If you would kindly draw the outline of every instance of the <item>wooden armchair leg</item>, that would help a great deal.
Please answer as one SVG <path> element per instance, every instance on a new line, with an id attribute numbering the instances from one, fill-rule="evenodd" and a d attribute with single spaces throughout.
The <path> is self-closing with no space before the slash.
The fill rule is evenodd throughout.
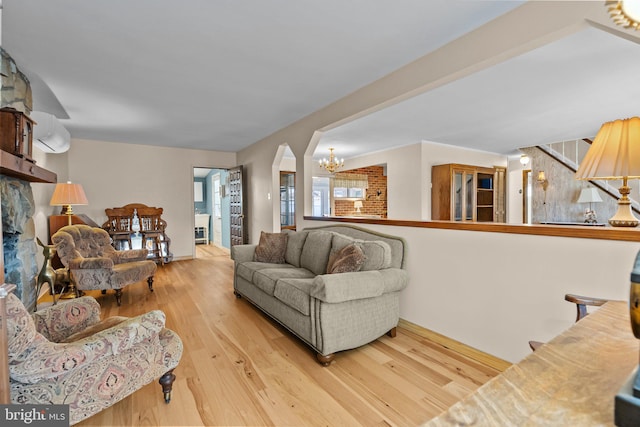
<path id="1" fill-rule="evenodd" d="M 395 338 L 397 334 L 397 327 L 393 327 L 393 328 L 389 330 L 386 334 L 388 336 L 392 338 Z"/>
<path id="2" fill-rule="evenodd" d="M 153 286 L 154 276 L 150 276 L 147 280 L 149 289 L 152 293 L 153 291 Z"/>
<path id="3" fill-rule="evenodd" d="M 115 293 L 117 304 L 119 306 L 121 305 L 122 291 L 122 289 L 117 289 L 116 288 Z"/>
<path id="4" fill-rule="evenodd" d="M 173 369 L 164 374 L 159 380 L 159 383 L 162 387 L 165 403 L 169 403 L 171 399 L 171 394 L 173 382 L 174 382 L 176 377 L 173 373 Z"/>

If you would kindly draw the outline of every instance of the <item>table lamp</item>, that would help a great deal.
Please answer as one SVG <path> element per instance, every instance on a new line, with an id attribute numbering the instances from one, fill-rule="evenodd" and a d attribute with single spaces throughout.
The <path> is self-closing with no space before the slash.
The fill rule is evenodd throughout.
<path id="1" fill-rule="evenodd" d="M 363 202 L 358 200 L 354 202 L 354 208 L 356 209 L 356 213 L 359 214 L 361 213 L 361 209 L 363 206 Z"/>
<path id="2" fill-rule="evenodd" d="M 610 225 L 617 227 L 636 227 L 639 223 L 638 219 L 634 216 L 631 210 L 631 202 L 629 198 L 630 188 L 627 184 L 629 178 L 640 178 L 640 117 L 634 117 L 626 119 L 607 122 L 602 125 L 580 165 L 576 173 L 576 179 L 591 180 L 617 180 L 622 179 L 623 183 L 619 190 L 621 197 L 618 202 L 618 209 L 615 215 L 609 219 Z"/>
<path id="3" fill-rule="evenodd" d="M 57 183 L 50 201 L 50 206 L 63 206 L 60 214 L 68 215 L 68 225 L 72 225 L 72 217 L 73 213 L 72 209 L 72 205 L 87 205 L 88 203 L 84 190 L 80 184 L 74 184 L 69 181 L 66 183 Z"/>
<path id="4" fill-rule="evenodd" d="M 578 198 L 577 203 L 589 203 L 589 208 L 586 209 L 584 215 L 585 219 L 584 220 L 585 223 L 597 223 L 597 216 L 592 206 L 593 203 L 598 203 L 603 201 L 595 187 L 589 187 L 582 189 Z"/>

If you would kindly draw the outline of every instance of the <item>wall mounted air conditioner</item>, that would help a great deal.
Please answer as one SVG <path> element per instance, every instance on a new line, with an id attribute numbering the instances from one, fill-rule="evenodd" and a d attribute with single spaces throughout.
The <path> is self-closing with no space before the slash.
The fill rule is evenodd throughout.
<path id="1" fill-rule="evenodd" d="M 70 146 L 70 134 L 55 116 L 45 112 L 33 111 L 30 116 L 36 123 L 33 134 L 33 145 L 46 153 L 62 153 L 67 151 Z"/>

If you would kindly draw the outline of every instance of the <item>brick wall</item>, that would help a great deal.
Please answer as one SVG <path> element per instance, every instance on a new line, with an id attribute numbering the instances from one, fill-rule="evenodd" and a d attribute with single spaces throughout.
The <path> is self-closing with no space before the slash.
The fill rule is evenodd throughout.
<path id="1" fill-rule="evenodd" d="M 368 177 L 368 188 L 366 192 L 366 197 L 363 201 L 363 206 L 361 209 L 361 215 L 378 215 L 383 218 L 387 218 L 387 178 L 384 174 L 384 168 L 381 166 L 371 166 L 368 167 L 343 171 L 343 173 L 366 174 Z M 345 200 L 335 199 L 335 216 L 351 216 L 355 215 L 354 200 Z"/>

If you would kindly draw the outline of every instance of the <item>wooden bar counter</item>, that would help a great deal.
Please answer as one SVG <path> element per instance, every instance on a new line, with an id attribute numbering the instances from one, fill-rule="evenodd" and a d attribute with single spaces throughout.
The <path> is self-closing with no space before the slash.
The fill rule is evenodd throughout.
<path id="1" fill-rule="evenodd" d="M 614 397 L 638 363 L 640 345 L 630 329 L 628 303 L 612 300 L 516 364 L 440 415 L 424 425 L 429 426 L 581 426 L 614 425 Z"/>

